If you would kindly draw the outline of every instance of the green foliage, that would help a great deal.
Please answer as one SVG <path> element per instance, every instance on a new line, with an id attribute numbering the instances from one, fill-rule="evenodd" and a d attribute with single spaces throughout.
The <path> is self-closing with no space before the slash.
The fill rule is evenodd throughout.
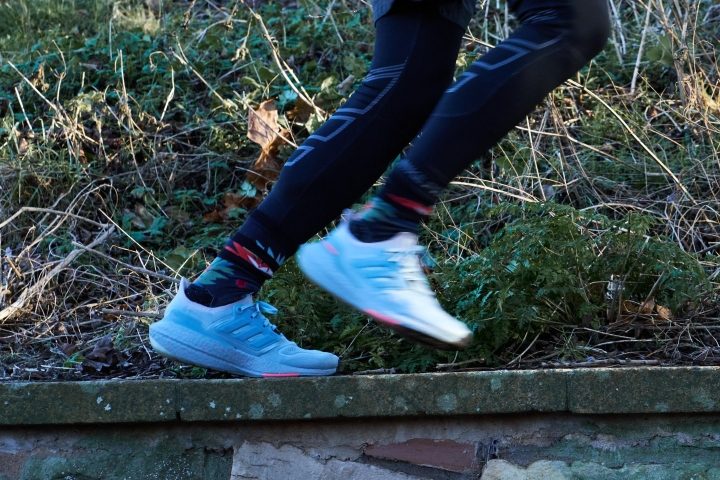
<path id="1" fill-rule="evenodd" d="M 2 247 L 16 253 L 33 244 L 18 276 L 2 264 L 1 281 L 9 275 L 10 300 L 74 249 L 95 239 L 99 225 L 112 219 L 123 231 L 96 248 L 122 264 L 84 252 L 58 284 L 46 286 L 27 324 L 17 323 L 32 345 L 10 351 L 39 351 L 36 366 L 52 362 L 71 368 L 83 363 L 81 353 L 55 358 L 59 341 L 81 344 L 109 329 L 116 344 L 133 351 L 136 366 L 150 360 L 140 341 L 144 326 L 123 326 L 122 317 L 103 316 L 105 323 L 94 322 L 98 308 L 158 312 L 170 297 L 170 282 L 128 270 L 124 265 L 191 278 L 202 270 L 254 204 L 224 202 L 228 192 L 242 200 L 261 197 L 265 192 L 246 177 L 260 151 L 247 137 L 247 110 L 270 98 L 277 102 L 280 124 L 298 144 L 321 123 L 317 114 L 301 115 L 303 105 L 275 62 L 275 52 L 319 108 L 331 113 L 346 100 L 370 66 L 373 38 L 371 16 L 365 1 L 229 2 L 180 2 L 140 0 L 0 0 L 0 221 L 24 206 L 69 211 L 75 218 L 36 212 L 24 213 L 1 231 Z M 445 306 L 477 329 L 476 343 L 464 353 L 439 352 L 404 341 L 307 283 L 291 260 L 263 289 L 260 296 L 281 308 L 277 321 L 282 332 L 301 345 L 340 353 L 344 372 L 382 368 L 424 372 L 438 364 L 483 358 L 487 366 L 501 365 L 539 334 L 548 347 L 576 359 L 585 351 L 573 332 L 578 325 L 608 329 L 606 291 L 610 278 L 621 278 L 623 299 L 642 303 L 649 296 L 681 318 L 702 301 L 714 301 L 707 274 L 718 271 L 718 256 L 693 257 L 683 252 L 710 250 L 718 240 L 718 165 L 717 54 L 710 40 L 717 35 L 709 0 L 674 2 L 672 22 L 663 21 L 664 11 L 652 11 L 650 28 L 644 28 L 645 5 L 631 0 L 618 5 L 615 40 L 573 80 L 583 87 L 564 85 L 549 96 L 541 107 L 484 158 L 474 163 L 425 227 L 423 237 L 440 265 L 431 280 Z M 470 26 L 474 38 L 492 44 L 504 36 L 505 6 L 492 1 Z M 487 49 L 474 39 L 463 46 L 457 64 L 459 72 Z M 203 369 L 166 364 L 170 375 L 193 377 L 212 375 Z M 640 59 L 636 93 L 629 92 L 643 34 L 646 48 Z M 246 6 L 254 3 L 272 38 L 268 39 Z M 672 170 L 696 201 L 690 201 L 664 168 Z M 558 203 L 518 205 L 519 199 L 553 200 Z M 6 349 L 0 357 L 19 365 L 22 361 Z M 46 334 L 46 350 L 35 347 Z M 290 147 L 282 148 L 280 160 L 290 154 Z M 653 219 L 632 214 L 642 210 Z"/>
<path id="2" fill-rule="evenodd" d="M 507 223 L 481 252 L 444 268 L 441 277 L 443 294 L 455 314 L 473 326 L 477 334 L 475 348 L 480 355 L 489 356 L 511 343 L 547 330 L 550 325 L 565 326 L 589 325 L 598 328 L 607 322 L 605 313 L 609 306 L 606 297 L 607 287 L 612 278 L 619 278 L 623 286 L 622 299 L 643 302 L 651 298 L 679 313 L 710 290 L 709 278 L 695 258 L 681 250 L 677 245 L 649 235 L 652 219 L 638 215 L 630 215 L 620 220 L 611 220 L 605 216 L 579 211 L 571 207 L 548 203 L 519 206 L 506 205 L 495 209 L 493 215 L 502 217 Z"/>
<path id="3" fill-rule="evenodd" d="M 608 323 L 607 285 L 611 278 L 619 278 L 623 286 L 622 297 L 614 302 L 629 300 L 641 303 L 650 298 L 680 315 L 708 293 L 711 287 L 707 274 L 694 257 L 684 252 L 674 244 L 649 235 L 653 220 L 645 216 L 631 215 L 621 220 L 612 220 L 602 215 L 579 211 L 569 206 L 548 204 L 504 205 L 491 210 L 488 216 L 503 223 L 484 249 L 455 261 L 439 253 L 440 266 L 431 278 L 446 309 L 470 324 L 476 333 L 473 345 L 464 352 L 441 352 L 411 344 L 368 321 L 365 317 L 340 304 L 305 280 L 292 260 L 263 289 L 261 296 L 284 307 L 278 320 L 281 330 L 300 343 L 342 354 L 344 371 L 362 368 L 395 368 L 405 372 L 422 371 L 436 364 L 483 358 L 488 366 L 500 363 L 499 353 L 553 327 L 562 331 L 585 325 L 600 329 Z M 565 344 L 557 347 L 575 349 L 566 336 Z"/>

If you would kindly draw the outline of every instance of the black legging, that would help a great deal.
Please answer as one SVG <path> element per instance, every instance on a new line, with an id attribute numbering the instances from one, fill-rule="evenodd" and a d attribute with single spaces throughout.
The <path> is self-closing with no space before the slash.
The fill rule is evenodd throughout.
<path id="1" fill-rule="evenodd" d="M 408 161 L 435 184 L 443 187 L 526 116 L 545 95 L 577 71 L 598 53 L 606 42 L 609 26 L 606 0 L 509 0 L 510 7 L 522 25 L 506 40 L 474 63 L 450 86 L 463 31 L 460 27 L 439 15 L 431 2 L 397 1 L 390 13 L 378 20 L 375 53 L 371 69 L 361 86 L 333 116 L 307 139 L 289 159 L 272 191 L 232 238 L 254 251 L 274 267 L 336 217 L 367 190 L 408 143 L 423 129 L 408 153 Z M 405 175 L 399 168 L 389 178 Z"/>

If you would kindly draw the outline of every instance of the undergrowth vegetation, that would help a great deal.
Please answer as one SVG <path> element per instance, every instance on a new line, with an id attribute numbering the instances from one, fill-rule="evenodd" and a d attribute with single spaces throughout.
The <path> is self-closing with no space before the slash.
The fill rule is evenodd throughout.
<path id="1" fill-rule="evenodd" d="M 0 379 L 220 375 L 160 358 L 149 346 L 146 327 L 160 316 L 181 276 L 193 278 L 212 260 L 223 242 L 271 187 L 284 160 L 359 85 L 372 57 L 373 31 L 367 2 L 360 0 L 282 0 L 270 2 L 131 0 L 0 0 Z M 720 274 L 720 82 L 717 46 L 720 42 L 720 5 L 709 0 L 612 0 L 613 37 L 604 51 L 575 77 L 550 95 L 528 119 L 457 179 L 422 234 L 436 263 L 431 281 L 446 308 L 473 326 L 477 339 L 466 352 L 438 352 L 401 340 L 307 283 L 292 260 L 263 289 L 260 296 L 282 309 L 275 323 L 298 344 L 341 354 L 343 371 L 418 371 L 474 368 L 633 364 L 719 364 L 717 288 Z M 507 35 L 514 25 L 500 0 L 486 0 L 468 31 L 458 61 L 458 72 Z M 272 141 L 264 143 L 247 131 L 254 115 L 271 124 Z"/>

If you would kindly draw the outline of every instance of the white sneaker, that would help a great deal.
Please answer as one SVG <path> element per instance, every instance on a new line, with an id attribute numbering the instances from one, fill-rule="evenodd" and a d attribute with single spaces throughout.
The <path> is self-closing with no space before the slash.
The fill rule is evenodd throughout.
<path id="1" fill-rule="evenodd" d="M 253 302 L 251 296 L 230 305 L 210 308 L 189 300 L 185 294 L 185 289 L 188 285 L 187 280 L 182 279 L 179 291 L 166 309 L 163 319 L 150 325 L 150 341 L 153 348 L 162 355 L 187 363 L 222 371 L 256 377 L 322 376 L 335 373 L 338 363 L 338 357 L 331 353 L 303 349 L 281 335 L 263 314 L 275 314 L 278 310 L 265 302 Z"/>
<path id="2" fill-rule="evenodd" d="M 349 222 L 345 221 L 324 239 L 318 242 L 302 246 L 297 257 L 300 268 L 309 279 L 341 300 L 365 313 L 380 323 L 403 335 L 438 348 L 453 349 L 466 347 L 472 341 L 472 333 L 465 324 L 457 320 L 443 310 L 429 286 L 421 266 L 419 255 L 423 249 L 417 245 L 418 237 L 411 233 L 400 233 L 385 242 L 365 243 L 356 239 L 349 230 Z"/>

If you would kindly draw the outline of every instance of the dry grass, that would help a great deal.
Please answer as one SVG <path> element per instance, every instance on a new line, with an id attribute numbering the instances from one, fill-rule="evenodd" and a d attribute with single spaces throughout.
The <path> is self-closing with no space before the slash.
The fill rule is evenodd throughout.
<path id="1" fill-rule="evenodd" d="M 147 325 L 159 316 L 180 276 L 197 274 L 219 243 L 263 193 L 244 180 L 259 151 L 245 138 L 246 111 L 268 97 L 289 99 L 280 121 L 291 135 L 287 143 L 300 143 L 307 133 L 302 125 L 319 121 L 340 103 L 347 88 L 366 66 L 372 33 L 364 1 L 300 1 L 302 15 L 288 1 L 283 23 L 272 20 L 279 7 L 257 6 L 259 15 L 243 3 L 133 1 L 119 8 L 114 2 L 23 2 L 20 9 L 0 0 L 1 37 L 18 29 L 17 41 L 0 43 L 0 136 L 0 379 L 29 379 L 195 375 L 208 373 L 162 360 L 148 347 Z M 603 55 L 555 93 L 478 167 L 466 171 L 439 210 L 446 229 L 464 231 L 462 225 L 479 223 L 457 213 L 459 204 L 509 201 L 557 201 L 617 218 L 638 211 L 658 220 L 655 232 L 697 257 L 716 286 L 720 283 L 720 86 L 719 73 L 720 7 L 705 0 L 613 0 L 613 38 Z M 549 336 L 524 339 L 508 350 L 500 363 L 510 367 L 690 363 L 720 363 L 720 315 L 711 295 L 682 318 L 660 321 L 657 313 L 629 312 L 599 329 L 578 325 Z M 376 368 L 391 344 L 357 346 L 358 330 L 340 336 L 340 344 L 316 332 L 318 316 L 299 308 L 284 320 L 291 337 L 344 353 L 350 369 Z M 466 63 L 508 33 L 503 4 L 489 0 L 468 33 L 460 64 Z M 477 251 L 476 240 L 496 228 L 481 222 L 473 239 L 449 238 L 434 227 L 427 235 L 450 263 Z M 58 27 L 32 53 L 33 15 L 54 17 Z M 87 31 L 75 31 L 62 8 L 81 8 L 98 23 Z M 432 361 L 420 368 L 474 368 L 484 363 L 477 359 L 455 360 Z M 317 89 L 332 74 L 342 91 Z M 302 112 L 292 108 L 298 97 L 311 106 Z M 225 191 L 242 192 L 242 201 L 227 200 Z M 219 215 L 203 222 L 200 215 L 211 211 Z M 83 38 L 96 38 L 96 44 L 82 44 Z M 375 331 L 363 322 L 359 332 Z M 287 288 L 303 288 L 302 280 Z M 80 40 L 61 40 L 72 34 Z"/>

